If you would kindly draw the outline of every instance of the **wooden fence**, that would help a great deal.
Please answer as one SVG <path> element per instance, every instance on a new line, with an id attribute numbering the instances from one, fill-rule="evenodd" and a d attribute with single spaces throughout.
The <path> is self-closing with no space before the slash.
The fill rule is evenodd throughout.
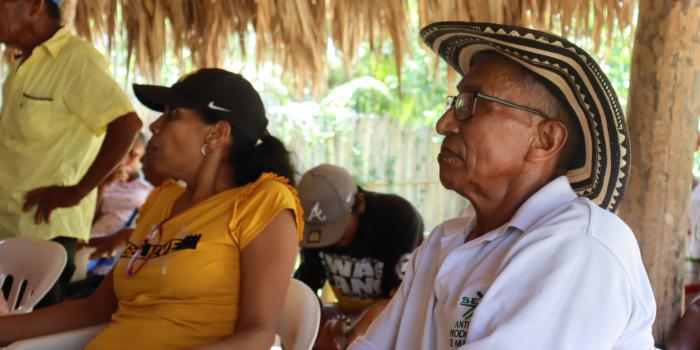
<path id="1" fill-rule="evenodd" d="M 446 219 L 456 217 L 459 211 L 467 205 L 467 201 L 454 192 L 445 190 L 439 180 L 439 168 L 437 162 L 441 139 L 436 133 L 433 126 L 413 126 L 391 117 L 352 114 L 323 116 L 299 107 L 296 112 L 307 115 L 289 115 L 295 111 L 270 109 L 268 114 L 270 121 L 270 132 L 284 141 L 287 146 L 294 152 L 298 171 L 302 173 L 312 167 L 322 163 L 329 163 L 344 167 L 355 177 L 360 185 L 367 190 L 397 194 L 411 202 L 423 217 L 426 231 L 430 231 L 435 226 Z"/>

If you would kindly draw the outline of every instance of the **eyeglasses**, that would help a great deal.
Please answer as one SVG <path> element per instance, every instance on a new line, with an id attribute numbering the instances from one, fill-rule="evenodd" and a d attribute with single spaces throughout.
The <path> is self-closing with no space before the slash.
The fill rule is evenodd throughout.
<path id="1" fill-rule="evenodd" d="M 443 110 L 443 114 L 451 108 L 455 107 L 455 119 L 459 121 L 464 121 L 470 119 L 474 114 L 476 106 L 476 103 L 479 98 L 494 102 L 535 114 L 547 120 L 553 119 L 541 112 L 528 107 L 524 106 L 505 100 L 478 92 L 464 92 L 456 96 L 447 96 L 444 103 Z"/>

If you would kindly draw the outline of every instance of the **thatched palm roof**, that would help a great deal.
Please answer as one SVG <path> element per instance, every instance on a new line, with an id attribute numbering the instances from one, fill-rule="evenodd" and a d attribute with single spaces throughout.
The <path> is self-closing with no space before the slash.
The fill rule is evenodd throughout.
<path id="1" fill-rule="evenodd" d="M 244 39 L 247 32 L 254 31 L 256 40 L 255 54 L 258 61 L 271 60 L 282 65 L 285 72 L 291 73 L 300 86 L 310 81 L 317 89 L 325 80 L 327 50 L 330 36 L 335 47 L 341 52 L 346 68 L 350 69 L 360 43 L 369 41 L 373 50 L 378 50 L 387 39 L 393 44 L 393 55 L 399 69 L 407 48 L 407 40 L 417 40 L 417 33 L 408 30 L 409 17 L 417 13 L 421 25 L 440 20 L 461 20 L 484 21 L 524 25 L 546 30 L 591 37 L 597 44 L 601 40 L 601 28 L 627 28 L 633 25 L 635 0 L 349 0 L 65 0 L 64 15 L 67 24 L 72 25 L 79 34 L 89 39 L 107 38 L 112 39 L 119 30 L 127 39 L 129 56 L 134 58 L 138 70 L 146 76 L 155 77 L 167 49 L 190 57 L 196 67 L 217 66 L 230 49 L 231 38 L 238 38 L 240 50 L 245 50 Z"/>

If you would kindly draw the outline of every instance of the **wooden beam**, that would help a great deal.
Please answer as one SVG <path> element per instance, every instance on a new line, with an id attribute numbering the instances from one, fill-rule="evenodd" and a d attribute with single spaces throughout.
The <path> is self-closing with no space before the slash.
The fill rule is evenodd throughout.
<path id="1" fill-rule="evenodd" d="M 680 315 L 683 265 L 687 227 L 687 211 L 691 187 L 692 156 L 694 149 L 700 105 L 700 1 L 641 0 L 632 61 L 628 113 L 628 121 L 632 147 L 632 171 L 629 184 L 619 215 L 631 226 L 639 241 L 645 266 L 652 284 L 657 304 L 657 318 L 654 327 L 654 336 L 658 345 L 664 344 L 670 329 Z"/>

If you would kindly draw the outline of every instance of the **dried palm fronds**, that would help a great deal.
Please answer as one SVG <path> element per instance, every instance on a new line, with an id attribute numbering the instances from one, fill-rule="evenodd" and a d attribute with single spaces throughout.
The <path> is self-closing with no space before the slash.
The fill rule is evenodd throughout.
<path id="1" fill-rule="evenodd" d="M 253 24 L 256 34 L 256 47 L 258 62 L 266 57 L 266 53 L 270 51 L 272 61 L 280 63 L 285 71 L 294 73 L 297 92 L 301 91 L 307 78 L 312 81 L 314 92 L 323 87 L 326 70 L 326 55 L 327 43 L 325 2 L 310 0 L 258 0 L 257 5 L 257 11 L 254 16 L 255 20 Z"/>
<path id="2" fill-rule="evenodd" d="M 407 46 L 406 41 L 406 35 L 408 28 L 405 2 L 394 0 L 357 0 L 353 1 L 341 0 L 330 0 L 330 13 L 333 41 L 336 46 L 343 54 L 343 60 L 346 71 L 350 71 L 353 59 L 357 56 L 357 50 L 363 42 L 369 41 L 370 49 L 376 53 L 380 52 L 384 36 L 392 40 L 394 48 L 394 57 L 397 67 L 397 71 L 399 78 L 402 59 Z"/>
<path id="3" fill-rule="evenodd" d="M 165 0 L 126 0 L 121 3 L 123 23 L 128 34 L 128 52 L 129 62 L 133 54 L 137 66 L 143 75 L 148 77 L 155 78 L 160 68 L 163 57 L 166 51 L 165 20 L 163 3 L 168 2 Z"/>
<path id="4" fill-rule="evenodd" d="M 601 41 L 604 27 L 608 36 L 614 32 L 613 27 L 623 29 L 633 27 L 635 0 L 360 0 L 65 0 L 64 5 L 64 16 L 80 35 L 91 40 L 112 39 L 116 34 L 127 38 L 127 55 L 140 72 L 153 79 L 157 77 L 166 52 L 175 52 L 180 58 L 190 60 L 195 67 L 219 66 L 226 55 L 231 54 L 232 40 L 238 40 L 238 47 L 246 55 L 245 38 L 252 29 L 255 33 L 255 54 L 258 62 L 272 61 L 282 66 L 285 73 L 294 76 L 297 92 L 310 82 L 316 92 L 323 89 L 326 81 L 328 40 L 330 35 L 336 48 L 341 52 L 346 70 L 350 71 L 361 43 L 368 42 L 371 50 L 380 58 L 384 44 L 388 39 L 393 45 L 393 54 L 400 77 L 401 64 L 407 48 L 407 36 L 416 41 L 416 33 L 409 33 L 409 3 L 417 5 L 420 25 L 441 20 L 458 20 L 481 21 L 516 24 L 583 37 L 590 37 L 597 46 Z"/>
<path id="5" fill-rule="evenodd" d="M 102 40 L 103 36 L 107 31 L 107 26 L 105 13 L 107 12 L 107 3 L 112 1 L 98 0 L 92 0 L 90 1 L 75 1 L 74 6 L 75 17 L 73 22 L 75 31 L 80 35 L 91 41 L 97 41 Z"/>
<path id="6" fill-rule="evenodd" d="M 633 28 L 636 0 L 491 0 L 487 1 L 475 0 L 417 0 L 421 27 L 436 21 L 469 21 L 503 23 L 523 26 L 560 33 L 565 37 L 591 38 L 596 48 L 600 47 L 602 40 L 602 29 L 606 29 L 608 46 L 613 44 L 613 33 L 623 33 L 625 28 Z M 449 86 L 453 86 L 456 75 L 454 71 L 448 68 Z"/>
<path id="7" fill-rule="evenodd" d="M 597 48 L 602 41 L 602 29 L 606 29 L 609 40 L 617 28 L 621 31 L 633 27 L 634 21 L 635 0 L 529 0 L 492 0 L 488 1 L 474 0 L 418 0 L 420 24 L 423 26 L 436 21 L 463 20 L 469 21 L 502 23 L 526 26 L 543 30 L 558 32 L 565 36 L 587 37 L 592 39 Z"/>

